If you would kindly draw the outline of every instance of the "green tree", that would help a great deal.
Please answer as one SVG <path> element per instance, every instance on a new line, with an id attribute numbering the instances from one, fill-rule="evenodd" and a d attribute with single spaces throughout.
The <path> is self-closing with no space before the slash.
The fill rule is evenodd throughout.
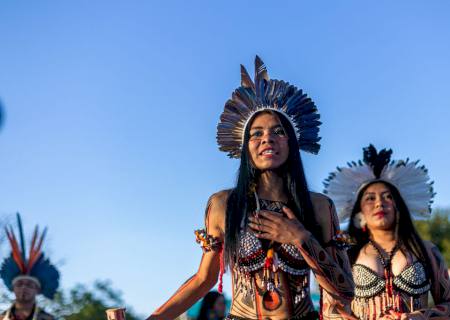
<path id="1" fill-rule="evenodd" d="M 41 301 L 40 305 L 43 305 L 44 309 L 54 315 L 57 319 L 74 320 L 106 320 L 106 315 L 105 310 L 114 307 L 123 307 L 125 304 L 119 292 L 111 287 L 110 281 L 96 281 L 91 288 L 80 284 L 71 289 L 68 293 L 58 292 L 53 301 Z M 136 320 L 140 318 L 128 307 L 126 315 L 127 320 Z"/>
<path id="2" fill-rule="evenodd" d="M 445 260 L 448 266 L 450 266 L 450 208 L 438 208 L 433 211 L 431 218 L 428 220 L 415 221 L 415 225 L 419 233 L 423 239 L 428 240 L 435 244 L 439 249 Z"/>

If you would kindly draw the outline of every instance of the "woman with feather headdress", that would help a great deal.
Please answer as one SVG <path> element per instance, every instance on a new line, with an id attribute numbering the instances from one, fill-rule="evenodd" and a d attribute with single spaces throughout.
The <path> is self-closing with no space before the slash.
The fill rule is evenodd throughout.
<path id="1" fill-rule="evenodd" d="M 313 101 L 301 90 L 281 80 L 271 80 L 261 59 L 255 58 L 255 81 L 251 80 L 245 68 L 241 65 L 241 86 L 236 89 L 226 104 L 218 126 L 217 140 L 221 150 L 227 152 L 230 157 L 241 159 L 237 183 L 233 189 L 219 192 L 211 196 L 208 202 L 205 218 L 206 229 L 196 231 L 197 241 L 204 251 L 198 272 L 181 287 L 168 301 L 147 319 L 174 319 L 210 290 L 219 279 L 219 291 L 222 290 L 222 274 L 227 267 L 231 271 L 233 292 L 231 309 L 227 319 L 316 319 L 319 315 L 314 309 L 309 289 L 310 281 L 310 270 L 314 273 L 322 293 L 320 317 L 324 319 L 341 319 L 349 317 L 350 303 L 353 296 L 353 284 L 347 256 L 337 240 L 339 226 L 332 201 L 324 195 L 309 192 L 298 148 L 316 154 L 319 149 L 319 115 Z"/>
<path id="2" fill-rule="evenodd" d="M 382 319 L 450 319 L 450 285 L 449 276 L 445 262 L 436 246 L 429 242 L 421 239 L 412 222 L 412 218 L 424 219 L 430 215 L 432 199 L 435 195 L 426 168 L 417 162 L 390 160 L 392 151 L 383 149 L 379 152 L 371 145 L 364 149 L 363 161 L 349 163 L 348 167 L 340 168 L 331 174 L 325 182 L 325 191 L 335 202 L 341 222 L 349 222 L 349 235 L 356 239 L 356 245 L 348 251 L 352 267 L 355 284 L 355 298 L 352 304 L 352 310 L 361 320 Z M 429 292 L 432 296 L 435 306 L 431 307 L 428 303 Z"/>
<path id="3" fill-rule="evenodd" d="M 24 236 L 21 219 L 19 214 L 17 214 L 19 237 L 19 242 L 11 226 L 7 227 L 5 231 L 11 247 L 11 254 L 3 261 L 0 271 L 0 275 L 8 289 L 14 293 L 15 299 L 11 307 L 0 316 L 0 320 L 53 320 L 54 318 L 43 310 L 38 307 L 36 303 L 36 295 L 41 294 L 50 299 L 53 298 L 59 285 L 59 273 L 57 270 L 44 255 L 42 251 L 42 247 L 46 232 L 46 228 L 40 235 L 37 225 L 33 234 L 29 251 L 27 255 Z"/>

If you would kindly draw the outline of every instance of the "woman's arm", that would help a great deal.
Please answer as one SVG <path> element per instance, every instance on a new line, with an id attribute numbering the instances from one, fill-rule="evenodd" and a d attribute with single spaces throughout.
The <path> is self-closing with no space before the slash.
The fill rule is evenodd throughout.
<path id="1" fill-rule="evenodd" d="M 431 292 L 435 305 L 433 308 L 422 309 L 403 315 L 401 319 L 450 319 L 450 283 L 448 269 L 446 264 L 438 248 L 433 244 L 429 242 L 425 242 L 425 244 L 430 263 L 432 267 L 433 277 L 434 281 L 431 285 Z"/>
<path id="2" fill-rule="evenodd" d="M 197 273 L 184 283 L 169 300 L 156 310 L 147 320 L 159 319 L 163 320 L 168 319 L 174 319 L 185 311 L 208 292 L 216 284 L 220 270 L 220 257 L 221 247 L 224 237 L 224 221 L 226 202 L 226 194 L 222 192 L 213 195 L 209 200 L 205 219 L 206 230 L 208 235 L 217 239 L 220 245 L 204 252 Z"/>
<path id="3" fill-rule="evenodd" d="M 324 319 L 329 319 L 352 318 L 350 304 L 353 298 L 354 292 L 354 284 L 350 265 L 346 250 L 337 247 L 333 241 L 340 231 L 339 223 L 333 202 L 327 197 L 321 194 L 312 193 L 311 198 L 313 203 L 316 219 L 321 227 L 324 247 L 312 236 L 306 239 L 303 243 L 299 242 L 297 246 L 307 260 L 321 288 L 322 301 L 321 310 Z"/>

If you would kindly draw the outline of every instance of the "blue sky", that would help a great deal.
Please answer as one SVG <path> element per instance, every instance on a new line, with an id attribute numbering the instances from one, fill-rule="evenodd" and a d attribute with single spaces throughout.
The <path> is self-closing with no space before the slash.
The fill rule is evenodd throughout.
<path id="1" fill-rule="evenodd" d="M 284 79 L 302 88 L 315 100 L 322 117 L 322 150 L 318 156 L 302 154 L 311 190 L 322 191 L 322 181 L 335 166 L 361 158 L 361 148 L 371 142 L 378 147 L 392 147 L 396 158 L 422 159 L 435 182 L 437 206 L 450 206 L 449 136 L 450 98 L 450 26 L 448 1 L 242 1 L 100 1 L 3 1 L 0 5 L 0 95 L 6 118 L 0 133 L 0 215 L 8 216 L 20 210 L 28 230 L 36 223 L 49 226 L 48 251 L 61 268 L 63 287 L 69 287 L 78 282 L 88 283 L 98 278 L 108 278 L 123 291 L 125 300 L 142 314 L 147 315 L 166 299 L 188 277 L 196 271 L 201 252 L 193 240 L 193 229 L 202 226 L 203 209 L 210 193 L 233 186 L 238 162 L 218 151 L 215 140 L 216 126 L 225 101 L 239 82 L 239 63 L 245 64 L 251 73 L 255 53 L 263 57 L 272 78 Z"/>

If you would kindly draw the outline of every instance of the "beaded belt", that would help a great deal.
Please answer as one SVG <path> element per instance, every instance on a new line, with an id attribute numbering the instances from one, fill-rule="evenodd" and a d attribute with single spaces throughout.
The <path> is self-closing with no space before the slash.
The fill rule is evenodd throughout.
<path id="1" fill-rule="evenodd" d="M 317 311 L 312 311 L 307 314 L 299 316 L 294 316 L 296 317 L 289 318 L 289 320 L 315 320 L 319 319 L 319 315 Z M 245 318 L 237 316 L 230 314 L 228 314 L 225 318 L 224 320 L 250 320 L 247 318 Z M 268 318 L 263 318 L 269 320 L 270 320 L 270 318 L 266 317 Z"/>

